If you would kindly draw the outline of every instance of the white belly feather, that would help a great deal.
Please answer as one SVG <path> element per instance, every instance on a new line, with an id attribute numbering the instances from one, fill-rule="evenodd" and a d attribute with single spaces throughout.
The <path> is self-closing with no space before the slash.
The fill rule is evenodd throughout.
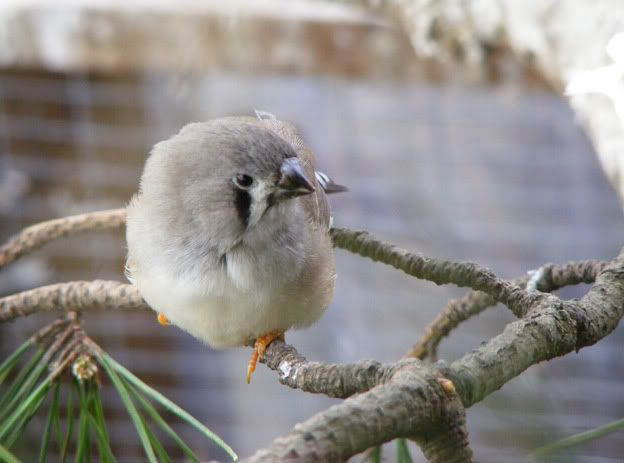
<path id="1" fill-rule="evenodd" d="M 149 268 L 133 269 L 133 279 L 148 304 L 157 311 L 162 313 L 173 323 L 213 347 L 220 348 L 247 344 L 267 332 L 309 326 L 320 317 L 326 305 L 322 299 L 314 295 L 315 288 L 305 284 L 300 254 L 304 249 L 282 249 L 279 255 L 263 255 L 256 252 L 252 254 L 242 249 L 228 254 L 226 264 L 210 271 L 199 268 L 176 272 L 170 266 L 155 262 Z"/>
<path id="2" fill-rule="evenodd" d="M 128 265 L 133 282 L 149 305 L 156 311 L 162 313 L 174 324 L 215 348 L 245 345 L 268 332 L 309 326 L 317 320 L 330 302 L 334 287 L 335 271 L 331 241 L 326 231 L 309 225 L 303 210 L 292 201 L 280 207 L 271 208 L 267 213 L 263 227 L 254 227 L 238 245 L 228 251 L 224 260 L 219 257 L 219 251 L 207 246 L 201 234 L 164 233 L 169 222 L 154 221 L 154 217 L 161 217 L 154 211 L 147 211 L 145 205 L 138 207 L 136 197 L 128 208 Z M 182 236 L 177 241 L 171 236 Z"/>

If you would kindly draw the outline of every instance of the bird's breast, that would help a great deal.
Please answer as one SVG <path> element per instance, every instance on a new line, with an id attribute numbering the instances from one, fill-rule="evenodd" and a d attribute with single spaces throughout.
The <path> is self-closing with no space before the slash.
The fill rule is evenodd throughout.
<path id="1" fill-rule="evenodd" d="M 139 253 L 134 245 L 129 256 L 133 264 L 132 273 L 136 285 L 148 304 L 157 311 L 163 313 L 174 324 L 210 345 L 219 348 L 246 344 L 259 336 L 275 330 L 285 331 L 291 328 L 308 326 L 319 318 L 329 303 L 333 293 L 335 273 L 333 253 L 329 236 L 326 230 L 308 226 L 300 210 L 278 210 L 268 212 L 266 226 L 256 227 L 237 245 L 220 255 L 219 250 L 209 247 L 210 240 L 195 239 L 175 241 L 162 241 L 154 231 L 155 227 L 147 227 L 141 237 L 149 252 Z"/>
<path id="2" fill-rule="evenodd" d="M 275 330 L 285 331 L 293 327 L 307 326 L 319 317 L 326 305 L 305 288 L 301 278 L 292 278 L 279 287 L 275 280 L 261 279 L 252 283 L 247 279 L 258 273 L 262 273 L 259 268 L 248 269 L 241 263 L 238 270 L 229 270 L 220 275 L 211 274 L 213 279 L 209 285 L 205 279 L 177 279 L 168 277 L 168 283 L 159 278 L 137 279 L 140 290 L 146 300 L 156 311 L 164 313 L 171 322 L 199 339 L 216 348 L 245 345 L 259 336 Z M 252 290 L 244 288 L 246 284 L 251 284 Z M 215 287 L 215 281 L 220 281 L 219 287 Z M 265 276 L 271 273 L 265 271 Z M 267 282 L 263 287 L 262 281 Z M 231 271 L 236 279 L 232 278 Z M 208 286 L 211 290 L 205 291 Z"/>
<path id="3" fill-rule="evenodd" d="M 285 331 L 293 327 L 307 326 L 318 319 L 329 302 L 322 297 L 328 284 L 311 279 L 316 271 L 307 267 L 307 260 L 303 254 L 305 249 L 302 244 L 274 249 L 253 249 L 243 246 L 226 254 L 219 265 L 202 265 L 196 261 L 194 268 L 176 269 L 170 265 L 151 266 L 147 274 L 139 272 L 135 276 L 135 282 L 145 299 L 156 311 L 164 313 L 171 322 L 213 347 L 221 348 L 246 344 L 259 336 L 275 330 Z M 327 276 L 333 290 L 333 273 Z"/>
<path id="4" fill-rule="evenodd" d="M 301 276 L 305 262 L 305 248 L 303 242 L 294 242 L 286 244 L 279 244 L 263 247 L 238 246 L 226 254 L 223 259 L 223 268 L 231 285 L 241 291 L 260 292 L 267 290 L 279 290 Z"/>

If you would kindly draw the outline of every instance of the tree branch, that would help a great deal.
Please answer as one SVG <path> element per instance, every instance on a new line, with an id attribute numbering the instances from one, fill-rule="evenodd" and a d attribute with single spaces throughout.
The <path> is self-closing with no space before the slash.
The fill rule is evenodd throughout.
<path id="1" fill-rule="evenodd" d="M 397 437 L 412 436 L 419 443 L 430 461 L 471 461 L 470 448 L 459 443 L 466 440 L 465 430 L 462 426 L 462 413 L 447 421 L 445 426 L 436 427 L 441 417 L 453 415 L 453 405 L 443 400 L 440 394 L 440 378 L 451 379 L 453 392 L 467 409 L 534 364 L 566 354 L 596 342 L 614 330 L 624 313 L 624 259 L 621 255 L 597 276 L 596 283 L 584 298 L 577 302 L 563 301 L 552 295 L 540 300 L 534 300 L 533 305 L 526 308 L 526 317 L 508 325 L 502 334 L 448 366 L 442 361 L 430 366 L 406 360 L 393 364 L 376 366 L 369 371 L 367 380 L 359 379 L 358 384 L 375 383 L 379 371 L 395 371 L 375 387 L 307 420 L 284 437 L 276 440 L 268 449 L 256 453 L 248 461 L 270 461 L 281 458 L 288 459 L 341 461 L 367 448 Z M 595 269 L 602 267 L 603 263 L 582 262 L 570 265 L 568 271 L 553 267 L 552 279 L 545 277 L 544 287 L 564 282 L 566 274 L 582 275 L 583 280 L 590 278 L 591 270 L 576 272 L 571 269 Z M 267 351 L 274 369 L 278 369 L 282 347 L 276 346 L 275 350 Z M 365 444 L 358 438 L 365 433 L 371 433 Z M 300 359 L 294 348 L 289 348 L 288 354 Z M 322 382 L 322 374 L 312 388 L 317 389 Z M 360 373 L 349 372 L 350 376 L 368 374 L 361 369 Z M 380 434 L 376 426 L 383 426 L 384 432 Z M 354 436 L 344 430 L 354 430 Z M 432 379 L 436 379 L 438 386 L 433 384 Z M 452 455 L 462 455 L 456 460 Z M 394 403 L 395 398 L 401 406 Z"/>
<path id="2" fill-rule="evenodd" d="M 392 244 L 377 239 L 367 232 L 335 228 L 330 230 L 335 246 L 365 257 L 390 265 L 414 277 L 431 281 L 439 285 L 451 283 L 463 287 L 470 287 L 484 292 L 509 306 L 513 311 L 515 307 L 524 307 L 540 296 L 536 294 L 531 294 L 508 281 L 499 278 L 492 272 L 475 263 L 465 262 L 456 262 L 434 259 L 410 252 Z M 111 229 L 121 227 L 125 222 L 125 209 L 113 209 L 52 220 L 40 223 L 27 228 L 11 239 L 0 248 L 0 268 L 13 262 L 20 257 L 41 247 L 51 241 L 80 232 Z M 41 295 L 31 291 L 27 297 L 42 298 L 48 297 L 48 292 Z M 33 307 L 32 311 L 24 314 L 33 313 L 37 309 Z M 57 291 L 70 289 L 57 288 Z"/>
<path id="3" fill-rule="evenodd" d="M 398 437 L 410 437 L 418 442 L 430 461 L 472 462 L 472 453 L 468 447 L 464 409 L 481 400 L 532 365 L 592 344 L 613 330 L 624 313 L 624 260 L 621 256 L 611 263 L 587 261 L 558 266 L 548 265 L 539 270 L 529 285 L 530 289 L 551 290 L 566 284 L 591 281 L 599 274 L 593 287 L 581 301 L 563 301 L 552 295 L 525 290 L 528 278 L 508 282 L 475 264 L 433 260 L 374 239 L 367 233 L 336 229 L 332 233 L 336 245 L 366 257 L 389 264 L 411 275 L 432 280 L 439 284 L 450 283 L 482 289 L 489 293 L 471 293 L 461 300 L 472 311 L 499 298 L 506 302 L 521 319 L 508 325 L 501 334 L 449 366 L 440 361 L 430 366 L 412 358 L 386 364 L 369 360 L 341 366 L 308 361 L 291 346 L 276 341 L 268 348 L 264 360 L 271 369 L 278 371 L 280 382 L 290 387 L 347 399 L 299 425 L 290 434 L 274 442 L 271 447 L 254 455 L 249 461 L 271 461 L 278 459 L 341 461 L 370 447 Z M 58 283 L 0 299 L 0 322 L 42 311 L 79 311 L 95 309 L 138 309 L 147 307 L 137 290 L 130 285 L 107 281 Z M 55 231 L 54 220 L 38 228 L 37 238 L 28 242 L 18 237 L 11 240 L 22 251 L 6 254 L 18 257 L 52 239 L 78 231 L 119 226 L 120 210 L 101 215 L 102 221 L 94 223 L 82 215 L 81 226 L 67 227 L 63 233 Z"/>
<path id="4" fill-rule="evenodd" d="M 373 360 L 366 360 L 351 364 L 329 364 L 308 361 L 291 346 L 280 341 L 276 340 L 269 345 L 262 361 L 271 369 L 277 372 L 280 383 L 293 388 L 312 393 L 319 393 L 338 398 L 347 398 L 355 394 L 365 392 L 380 384 L 387 382 L 388 378 L 393 375 L 396 370 L 401 367 L 401 363 L 383 364 Z"/>
<path id="5" fill-rule="evenodd" d="M 434 259 L 410 252 L 395 245 L 376 239 L 369 233 L 365 231 L 355 231 L 339 228 L 332 228 L 331 233 L 335 246 L 375 261 L 384 263 L 417 278 L 431 281 L 439 285 L 452 283 L 460 287 L 469 287 L 483 292 L 506 305 L 513 311 L 532 303 L 541 296 L 537 294 L 532 294 L 508 281 L 499 278 L 491 271 L 477 264 L 468 262 L 456 262 Z"/>
<path id="6" fill-rule="evenodd" d="M 295 426 L 291 433 L 274 441 L 272 446 L 257 453 L 245 461 L 252 462 L 295 461 L 317 461 L 334 462 L 345 461 L 353 455 L 397 437 L 422 436 L 424 441 L 429 436 L 438 435 L 437 431 L 446 429 L 450 422 L 457 423 L 457 414 L 463 415 L 463 408 L 454 395 L 446 392 L 432 371 L 417 360 L 402 360 L 401 365 L 387 381 L 362 394 L 356 395 L 334 406 Z M 470 462 L 472 454 L 467 445 L 467 440 L 463 439 L 464 447 L 454 446 L 457 451 L 450 459 L 430 461 L 461 462 Z M 454 439 L 458 435 L 465 435 L 465 428 L 463 433 L 452 432 L 447 437 Z"/>
<path id="7" fill-rule="evenodd" d="M 500 335 L 451 364 L 450 369 L 441 371 L 454 383 L 465 406 L 468 407 L 483 399 L 531 366 L 546 360 L 561 356 L 593 344 L 607 335 L 616 328 L 624 313 L 624 257 L 621 255 L 596 277 L 596 283 L 580 301 L 563 301 L 552 295 L 527 310 L 525 318 L 509 324 Z"/>
<path id="8" fill-rule="evenodd" d="M 11 295 L 0 299 L 0 322 L 10 321 L 18 317 L 22 317 L 41 312 L 57 311 L 61 312 L 90 310 L 97 309 L 116 309 L 125 310 L 148 309 L 149 307 L 142 298 L 138 291 L 134 286 L 114 281 L 94 280 L 96 281 L 76 281 L 45 286 Z"/>
<path id="9" fill-rule="evenodd" d="M 450 394 L 446 392 L 450 400 L 445 409 L 445 425 L 441 426 L 432 426 L 422 433 L 411 438 L 417 442 L 427 460 L 431 463 L 464 463 L 473 461 L 473 455 L 468 442 L 468 434 L 466 424 L 465 408 L 455 393 Z"/>
<path id="10" fill-rule="evenodd" d="M 65 217 L 39 223 L 26 228 L 0 247 L 0 269 L 27 254 L 54 240 L 81 232 L 112 229 L 121 227 L 125 222 L 125 209 L 113 209 Z"/>
<path id="11" fill-rule="evenodd" d="M 406 356 L 433 361 L 437 360 L 437 349 L 443 338 L 449 335 L 451 331 L 463 322 L 479 314 L 484 310 L 497 304 L 497 300 L 491 296 L 479 291 L 471 291 L 463 297 L 451 300 L 447 305 L 426 328 L 421 340 L 417 343 L 407 352 Z M 589 284 L 594 282 L 597 275 L 607 266 L 609 262 L 590 260 L 572 262 L 562 265 L 546 264 L 534 272 L 533 277 L 525 276 L 517 278 L 510 282 L 524 289 L 531 280 L 532 290 L 537 290 L 543 292 L 550 292 L 567 286 L 585 283 Z"/>
<path id="12" fill-rule="evenodd" d="M 485 292 L 510 307 L 526 305 L 536 295 L 531 295 L 509 282 L 498 278 L 494 273 L 474 263 L 466 262 L 454 262 L 434 259 L 410 252 L 392 244 L 377 239 L 365 231 L 356 231 L 340 228 L 334 228 L 330 230 L 335 246 L 370 259 L 390 265 L 414 277 L 431 281 L 439 285 L 451 283 L 461 287 L 468 287 Z M 44 222 L 28 227 L 0 247 L 0 269 L 8 264 L 54 240 L 78 233 L 119 228 L 125 224 L 125 209 L 119 208 L 65 217 Z"/>

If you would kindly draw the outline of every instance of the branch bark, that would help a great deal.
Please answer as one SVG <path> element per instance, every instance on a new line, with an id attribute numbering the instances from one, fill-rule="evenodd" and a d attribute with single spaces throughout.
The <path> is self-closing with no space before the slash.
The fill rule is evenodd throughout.
<path id="1" fill-rule="evenodd" d="M 0 247 L 0 269 L 13 262 L 23 256 L 38 249 L 51 241 L 82 232 L 114 229 L 122 227 L 125 223 L 125 208 L 100 211 L 60 218 L 39 223 L 26 228 Z"/>
<path id="2" fill-rule="evenodd" d="M 11 295 L 0 299 L 0 322 L 10 321 L 20 317 L 31 315 L 35 313 L 56 311 L 60 312 L 94 310 L 92 309 L 125 310 L 150 309 L 136 289 L 130 285 L 114 281 L 94 280 L 96 281 L 77 281 L 62 283 L 41 287 Z"/>
<path id="3" fill-rule="evenodd" d="M 292 347 L 278 341 L 270 345 L 263 361 L 278 373 L 281 384 L 308 392 L 343 398 L 344 402 L 308 419 L 269 447 L 250 457 L 249 461 L 272 461 L 279 459 L 305 461 L 342 461 L 368 448 L 398 437 L 409 437 L 418 442 L 431 462 L 471 462 L 472 454 L 468 444 L 464 410 L 478 402 L 532 365 L 595 343 L 615 328 L 624 312 L 624 259 L 622 255 L 610 263 L 587 261 L 572 263 L 563 266 L 545 265 L 531 278 L 522 278 L 509 283 L 476 264 L 439 261 L 409 252 L 391 244 L 377 240 L 367 233 L 334 228 L 332 234 L 335 245 L 355 253 L 393 266 L 411 275 L 440 283 L 453 283 L 489 292 L 474 292 L 449 306 L 449 313 L 465 306 L 470 313 L 502 299 L 521 319 L 508 325 L 501 334 L 449 366 L 443 362 L 427 364 L 413 358 L 385 364 L 370 360 L 344 365 L 309 362 Z M 147 305 L 133 286 L 117 282 L 95 281 L 62 283 L 34 289 L 0 299 L 0 322 L 42 311 L 81 311 L 95 309 L 146 309 Z M 50 241 L 75 232 L 116 227 L 123 223 L 123 210 L 95 212 L 96 221 L 88 215 L 51 221 L 31 227 L 3 246 L 8 263 Z M 567 284 L 595 281 L 595 284 L 581 301 L 565 301 L 538 290 L 550 291 Z"/>
<path id="4" fill-rule="evenodd" d="M 260 451 L 245 461 L 252 462 L 299 461 L 321 461 L 334 462 L 345 461 L 350 457 L 367 449 L 398 437 L 410 437 L 417 436 L 431 462 L 472 462 L 472 453 L 468 445 L 464 409 L 456 395 L 443 387 L 435 371 L 416 360 L 402 360 L 385 368 L 393 374 L 378 377 L 378 385 L 364 393 L 356 395 L 334 406 L 295 426 L 291 433 L 274 441 L 271 447 Z M 359 370 L 362 376 L 369 376 L 372 380 L 377 374 L 376 369 L 368 373 L 365 366 Z M 437 441 L 447 450 L 440 452 L 437 445 L 430 445 Z M 280 349 L 273 347 L 271 356 L 279 355 Z M 324 378 L 318 377 L 318 384 L 324 383 Z"/>
<path id="5" fill-rule="evenodd" d="M 308 420 L 284 437 L 276 440 L 271 447 L 255 454 L 247 461 L 268 461 L 272 458 L 290 458 L 301 457 L 304 462 L 320 456 L 330 461 L 337 461 L 384 441 L 389 436 L 367 426 L 377 416 L 379 403 L 394 411 L 394 419 L 383 425 L 392 428 L 392 438 L 410 436 L 419 442 L 430 461 L 471 461 L 470 448 L 461 444 L 465 429 L 462 424 L 463 412 L 456 414 L 450 425 L 435 428 L 440 417 L 453 415 L 453 405 L 443 401 L 440 391 L 440 378 L 448 378 L 452 385 L 451 397 L 456 394 L 462 405 L 467 408 L 482 400 L 531 366 L 593 344 L 607 335 L 615 328 L 624 314 L 624 258 L 622 254 L 598 275 L 596 283 L 581 301 L 564 301 L 552 295 L 534 301 L 532 306 L 525 307 L 526 317 L 508 325 L 502 333 L 484 345 L 448 366 L 443 362 L 427 365 L 408 360 L 386 365 L 376 365 L 367 373 L 362 365 L 359 373 L 353 373 L 354 365 L 349 370 L 349 378 L 358 377 L 357 384 L 378 383 L 374 388 Z M 278 344 L 268 348 L 265 360 L 268 365 L 277 370 L 287 356 L 299 357 L 292 349 Z M 372 434 L 365 446 L 358 439 L 354 444 L 348 434 L 334 433 L 327 437 L 328 424 L 345 426 L 349 429 L 364 429 Z M 307 388 L 316 391 L 331 389 L 335 379 L 328 381 L 325 375 L 311 376 Z M 399 409 L 394 409 L 394 386 L 401 388 Z M 452 454 L 461 454 L 461 459 L 453 460 L 447 449 L 453 449 Z M 336 419 L 341 414 L 349 414 L 348 421 Z M 395 373 L 388 375 L 378 375 L 379 371 Z M 347 376 L 342 376 L 341 381 L 347 381 Z M 409 415 L 402 414 L 407 408 Z M 444 404 L 443 411 L 438 406 Z"/>
<path id="6" fill-rule="evenodd" d="M 292 388 L 299 389 L 305 392 L 318 393 L 337 398 L 347 398 L 359 393 L 365 392 L 380 384 L 386 383 L 401 365 L 400 363 L 394 364 L 382 364 L 373 360 L 366 360 L 352 364 L 329 364 L 308 361 L 291 346 L 280 341 L 276 340 L 269 345 L 263 361 L 271 369 L 277 372 L 280 383 Z"/>
<path id="7" fill-rule="evenodd" d="M 437 284 L 454 284 L 461 287 L 469 287 L 486 293 L 509 306 L 512 311 L 519 310 L 541 295 L 532 294 L 508 281 L 499 278 L 492 272 L 477 264 L 469 262 L 455 262 L 435 259 L 411 252 L 376 238 L 368 232 L 335 228 L 330 231 L 335 246 L 370 259 L 390 265 L 414 277 L 431 281 Z M 56 239 L 87 231 L 95 231 L 119 228 L 125 224 L 125 209 L 114 209 L 56 219 L 40 223 L 27 228 L 12 238 L 0 248 L 0 269 L 4 266 Z M 28 315 L 39 310 L 53 310 L 52 305 L 60 310 L 84 310 L 90 307 L 101 307 L 107 304 L 103 299 L 116 283 L 108 282 L 100 289 L 103 283 L 98 281 L 93 287 L 87 282 L 73 282 L 35 289 L 5 298 L 0 300 L 0 320 L 8 320 L 20 315 L 17 307 L 23 307 L 23 315 Z M 118 282 L 115 290 L 123 293 L 118 296 L 122 307 L 136 308 L 145 306 L 138 299 L 138 294 L 135 289 Z M 86 297 L 93 297 L 93 304 L 76 307 L 66 307 L 67 298 L 80 291 L 87 291 Z"/>
<path id="8" fill-rule="evenodd" d="M 461 323 L 479 314 L 486 309 L 499 303 L 494 297 L 479 291 L 471 291 L 463 297 L 451 300 L 447 305 L 426 328 L 423 336 L 406 354 L 406 356 L 432 361 L 437 360 L 437 349 L 443 338 L 447 336 Z M 511 281 L 516 286 L 530 290 L 548 293 L 564 287 L 584 283 L 590 284 L 594 282 L 597 275 L 607 266 L 608 262 L 589 260 L 584 261 L 572 262 L 563 265 L 547 264 L 534 272 L 532 276 L 519 277 Z"/>
<path id="9" fill-rule="evenodd" d="M 473 405 L 501 387 L 507 382 L 531 366 L 546 360 L 561 356 L 593 344 L 607 335 L 616 328 L 624 313 L 624 257 L 621 253 L 597 278 L 595 284 L 581 301 L 564 301 L 552 295 L 545 300 L 528 309 L 525 317 L 508 325 L 501 335 L 497 336 L 481 347 L 452 363 L 448 370 L 444 370 L 447 377 L 453 381 L 466 408 Z"/>
<path id="10" fill-rule="evenodd" d="M 540 294 L 530 294 L 524 289 L 508 281 L 499 278 L 491 271 L 477 264 L 469 262 L 457 262 L 434 259 L 408 251 L 397 246 L 374 238 L 369 232 L 334 228 L 331 233 L 335 246 L 369 259 L 387 264 L 417 278 L 431 281 L 439 285 L 452 283 L 460 287 L 469 287 L 487 294 L 506 305 L 514 312 L 540 298 Z"/>

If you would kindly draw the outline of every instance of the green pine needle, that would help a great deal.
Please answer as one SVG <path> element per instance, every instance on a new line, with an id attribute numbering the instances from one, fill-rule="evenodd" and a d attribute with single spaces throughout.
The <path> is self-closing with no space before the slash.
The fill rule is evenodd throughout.
<path id="1" fill-rule="evenodd" d="M 412 463 L 411 455 L 405 439 L 401 438 L 396 440 L 397 453 L 396 458 L 397 463 Z"/>
<path id="2" fill-rule="evenodd" d="M 11 449 L 15 443 L 23 433 L 24 430 L 32 418 L 40 409 L 44 402 L 49 388 L 47 388 L 42 392 L 34 396 L 26 398 L 29 404 L 15 426 L 10 431 L 4 443 Z"/>
<path id="3" fill-rule="evenodd" d="M 29 339 L 25 342 L 3 362 L 0 366 L 0 384 L 2 384 L 4 380 L 10 372 L 19 359 L 33 344 L 32 340 Z"/>
<path id="4" fill-rule="evenodd" d="M 140 403 L 142 407 L 155 424 L 156 424 L 173 440 L 192 462 L 199 463 L 199 459 L 190 448 L 161 416 L 151 403 L 141 395 L 139 390 L 132 385 L 128 383 L 128 388 L 136 401 Z"/>
<path id="5" fill-rule="evenodd" d="M 169 456 L 162 445 L 158 439 L 151 430 L 144 422 L 145 427 L 149 436 L 151 442 L 154 448 L 155 452 L 158 456 L 160 462 L 169 463 L 173 463 Z"/>
<path id="6" fill-rule="evenodd" d="M 29 400 L 36 389 L 35 387 L 37 381 L 45 371 L 47 365 L 41 363 L 36 366 L 26 378 L 18 389 L 13 397 L 9 400 L 1 414 L 0 420 L 7 418 L 8 414 L 9 413 L 17 409 L 20 405 Z M 2 438 L 0 434 L 0 439 Z"/>
<path id="7" fill-rule="evenodd" d="M 108 364 L 126 380 L 144 394 L 168 410 L 199 431 L 225 451 L 231 457 L 233 461 L 237 461 L 238 457 L 231 447 L 226 444 L 223 440 L 190 414 L 167 398 L 143 382 L 128 370 L 109 356 L 109 355 L 103 352 L 97 354 L 100 361 L 104 364 Z"/>
<path id="8" fill-rule="evenodd" d="M 43 435 L 40 450 L 38 462 L 41 463 L 45 463 L 47 459 L 50 436 L 55 419 L 58 419 L 58 415 L 60 411 L 59 405 L 60 387 L 60 382 L 58 379 L 55 384 L 53 394 Z"/>
<path id="9" fill-rule="evenodd" d="M 87 394 L 85 383 L 83 382 L 74 381 L 78 389 L 79 399 L 79 420 L 76 452 L 75 457 L 76 463 L 89 463 L 91 460 L 91 446 L 89 416 L 89 398 Z"/>
<path id="10" fill-rule="evenodd" d="M 88 418 L 91 427 L 94 431 L 96 435 L 98 450 L 99 461 L 102 463 L 116 463 L 116 460 L 112 452 L 108 438 L 100 422 L 91 414 L 89 414 Z"/>
<path id="11" fill-rule="evenodd" d="M 371 463 L 381 463 L 382 449 L 380 445 L 369 450 L 366 456 L 366 462 Z"/>
<path id="12" fill-rule="evenodd" d="M 69 391 L 66 410 L 67 430 L 61 447 L 60 454 L 60 462 L 65 463 L 67 458 L 70 444 L 73 433 L 74 411 L 73 404 L 73 388 L 70 388 Z M 59 427 L 60 430 L 60 424 Z"/>
<path id="13" fill-rule="evenodd" d="M 65 463 L 70 452 L 70 446 L 75 445 L 75 461 L 80 462 L 90 462 L 94 443 L 97 447 L 98 461 L 105 463 L 116 463 L 107 432 L 98 385 L 95 381 L 75 382 L 79 405 L 78 424 L 74 425 L 75 402 L 73 398 L 73 388 L 69 388 L 66 406 L 66 428 L 64 433 L 61 424 L 60 396 L 61 386 L 57 372 L 40 380 L 48 365 L 42 361 L 46 351 L 39 347 L 15 376 L 11 375 L 20 359 L 35 343 L 29 339 L 0 364 L 0 385 L 11 376 L 11 383 L 0 396 L 0 443 L 0 461 L 10 463 L 20 463 L 10 451 L 11 447 L 23 433 L 24 429 L 43 404 L 49 391 L 53 390 L 39 449 L 37 462 L 42 463 L 48 458 L 51 436 L 56 435 L 60 462 Z M 199 459 L 186 443 L 161 416 L 150 399 L 194 428 L 226 452 L 235 461 L 239 460 L 236 453 L 219 437 L 189 413 L 143 382 L 128 370 L 105 353 L 100 351 L 94 353 L 98 361 L 111 380 L 131 418 L 150 463 L 171 461 L 163 446 L 138 410 L 135 402 L 139 403 L 147 418 L 176 443 L 190 461 L 198 463 Z M 78 428 L 76 437 L 73 428 Z"/>
<path id="14" fill-rule="evenodd" d="M 613 432 L 624 429 L 624 419 L 621 419 L 602 426 L 583 432 L 576 434 L 541 447 L 533 451 L 529 455 L 530 458 L 535 459 L 568 448 L 580 445 L 600 438 Z"/>
<path id="15" fill-rule="evenodd" d="M 0 446 L 0 461 L 4 462 L 5 463 L 20 463 L 22 462 L 7 449 L 1 445 Z"/>
<path id="16" fill-rule="evenodd" d="M 33 355 L 24 367 L 20 371 L 14 380 L 10 387 L 0 399 L 0 423 L 3 422 L 6 417 L 13 407 L 9 405 L 14 404 L 14 400 L 17 394 L 21 391 L 23 391 L 23 387 L 25 383 L 32 374 L 40 365 L 40 361 L 44 354 L 44 350 L 40 347 Z"/>
<path id="17" fill-rule="evenodd" d="M 106 430 L 106 424 L 104 418 L 102 403 L 101 403 L 99 387 L 95 381 L 91 381 L 87 383 L 89 388 L 91 389 L 91 405 L 89 419 L 90 427 L 94 430 L 96 437 L 96 442 L 98 449 L 99 461 L 102 463 L 116 463 L 116 460 L 112 452 L 110 445 L 110 440 Z"/>
<path id="18" fill-rule="evenodd" d="M 15 427 L 20 425 L 24 417 L 28 421 L 37 410 L 42 403 L 49 388 L 53 378 L 50 374 L 46 379 L 37 386 L 19 405 L 16 409 L 4 422 L 0 427 L 0 441 L 4 440 L 10 431 L 14 431 Z"/>
<path id="19" fill-rule="evenodd" d="M 123 402 L 133 422 L 150 463 L 158 463 L 149 437 L 149 433 L 126 388 L 123 382 L 117 373 L 116 369 L 108 362 L 110 358 L 105 354 L 97 357 L 109 377 Z"/>

